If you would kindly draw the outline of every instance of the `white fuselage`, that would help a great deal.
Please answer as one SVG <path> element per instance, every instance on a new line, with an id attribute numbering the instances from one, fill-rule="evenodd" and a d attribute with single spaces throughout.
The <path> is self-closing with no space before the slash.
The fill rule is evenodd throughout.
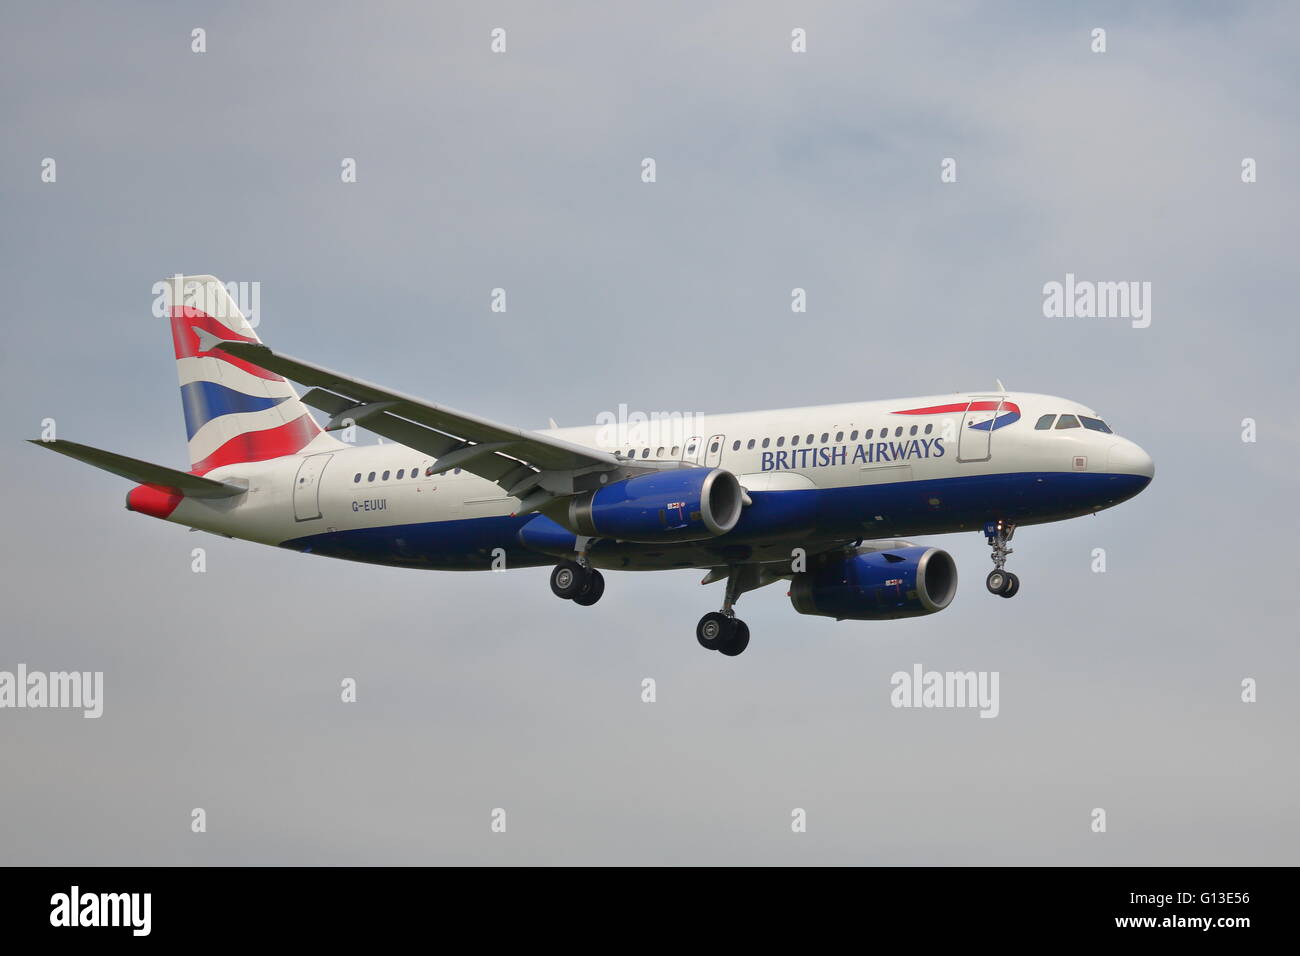
<path id="1" fill-rule="evenodd" d="M 932 493 L 911 523 L 901 517 L 907 510 L 906 489 L 952 489 L 963 502 L 972 502 L 967 489 L 980 487 L 981 502 L 988 500 L 987 479 L 997 476 L 1035 476 L 1040 485 L 1068 476 L 1152 476 L 1151 459 L 1132 441 L 1089 427 L 1035 429 L 1044 414 L 1096 417 L 1090 409 L 1066 399 L 1026 393 L 962 394 L 694 417 L 662 425 L 600 425 L 549 430 L 543 433 L 640 461 L 673 460 L 729 470 L 751 496 L 834 491 L 867 495 L 861 515 L 834 513 L 820 530 L 825 536 L 851 539 L 886 534 L 964 530 L 985 519 L 967 504 L 945 517 L 944 494 Z M 461 568 L 462 562 L 408 560 L 401 549 L 419 551 L 402 538 L 402 529 L 511 518 L 519 503 L 494 483 L 458 469 L 445 474 L 428 474 L 435 459 L 400 445 L 383 443 L 222 467 L 208 477 L 248 481 L 248 493 L 232 500 L 185 500 L 168 519 L 217 533 L 275 545 L 292 542 L 303 550 L 332 553 L 313 541 L 357 541 L 378 549 L 372 559 L 387 563 L 375 533 L 394 528 L 395 563 Z M 1101 498 L 1093 506 L 1082 500 L 1020 516 L 1021 523 L 1057 519 L 1110 506 L 1115 501 Z M 488 522 L 463 543 L 476 552 L 512 530 Z M 889 501 L 900 522 L 873 528 L 870 501 Z M 987 411 L 967 411 L 969 403 L 995 406 Z M 913 413 L 926 408 L 951 409 L 927 414 Z M 457 533 L 474 525 L 456 524 Z M 346 549 L 338 556 L 359 557 Z"/>

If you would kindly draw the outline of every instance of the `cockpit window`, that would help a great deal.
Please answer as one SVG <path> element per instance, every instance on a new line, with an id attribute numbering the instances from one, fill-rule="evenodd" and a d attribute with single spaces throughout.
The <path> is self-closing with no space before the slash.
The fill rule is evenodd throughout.
<path id="1" fill-rule="evenodd" d="M 1081 427 L 1075 415 L 1062 415 L 1056 425 L 1056 429 L 1064 429 Z"/>
<path id="2" fill-rule="evenodd" d="M 1050 429 L 1056 417 L 1056 414 L 1048 414 L 1040 417 L 1035 426 L 1035 430 L 1043 430 Z"/>
<path id="3" fill-rule="evenodd" d="M 1107 426 L 1105 422 L 1099 419 L 1081 416 L 1079 418 L 1085 428 L 1109 434 L 1113 431 Z"/>

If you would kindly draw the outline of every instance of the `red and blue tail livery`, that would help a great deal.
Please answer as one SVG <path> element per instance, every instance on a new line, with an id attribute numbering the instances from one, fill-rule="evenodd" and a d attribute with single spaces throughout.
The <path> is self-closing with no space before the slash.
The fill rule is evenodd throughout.
<path id="1" fill-rule="evenodd" d="M 201 475 L 223 465 L 272 459 L 300 453 L 315 441 L 331 448 L 339 444 L 326 437 L 285 377 L 221 350 L 221 342 L 257 343 L 261 342 L 222 282 L 211 276 L 177 277 L 169 281 L 170 320 L 192 471 Z"/>

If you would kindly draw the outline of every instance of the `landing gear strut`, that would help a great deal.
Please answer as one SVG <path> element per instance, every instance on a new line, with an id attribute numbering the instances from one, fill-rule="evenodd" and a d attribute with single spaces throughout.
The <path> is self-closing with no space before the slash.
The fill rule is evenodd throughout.
<path id="1" fill-rule="evenodd" d="M 743 589 L 741 577 L 746 568 L 733 568 L 728 575 L 722 611 L 706 613 L 698 623 L 696 633 L 698 643 L 706 649 L 720 651 L 724 656 L 733 657 L 742 654 L 749 644 L 749 629 L 745 623 L 734 615 L 734 605 Z"/>
<path id="2" fill-rule="evenodd" d="M 603 594 L 605 585 L 603 577 L 599 571 L 573 561 L 565 560 L 556 565 L 551 574 L 550 585 L 554 594 L 562 599 L 573 601 L 581 606 L 590 606 L 595 604 Z"/>
<path id="3" fill-rule="evenodd" d="M 986 538 L 992 550 L 992 559 L 995 569 L 986 577 L 986 586 L 990 593 L 1006 598 L 1014 597 L 1021 585 L 1018 576 L 1004 569 L 1007 556 L 1014 552 L 1007 545 L 1013 537 L 1016 525 L 999 520 L 986 523 L 985 528 Z"/>

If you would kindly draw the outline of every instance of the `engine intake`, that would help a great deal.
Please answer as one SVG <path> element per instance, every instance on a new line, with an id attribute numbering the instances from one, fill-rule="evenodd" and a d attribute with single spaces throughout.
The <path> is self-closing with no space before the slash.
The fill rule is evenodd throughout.
<path id="1" fill-rule="evenodd" d="M 739 520 L 743 504 L 743 493 L 736 476 L 723 469 L 684 468 L 639 475 L 574 497 L 569 504 L 568 526 L 578 534 L 644 543 L 703 540 L 732 531 Z"/>
<path id="2" fill-rule="evenodd" d="M 951 603 L 957 588 L 956 563 L 946 551 L 932 547 L 910 546 L 897 549 L 861 552 L 796 575 L 793 579 L 790 595 L 793 606 L 798 613 L 856 620 L 884 620 L 930 614 L 944 609 Z"/>

